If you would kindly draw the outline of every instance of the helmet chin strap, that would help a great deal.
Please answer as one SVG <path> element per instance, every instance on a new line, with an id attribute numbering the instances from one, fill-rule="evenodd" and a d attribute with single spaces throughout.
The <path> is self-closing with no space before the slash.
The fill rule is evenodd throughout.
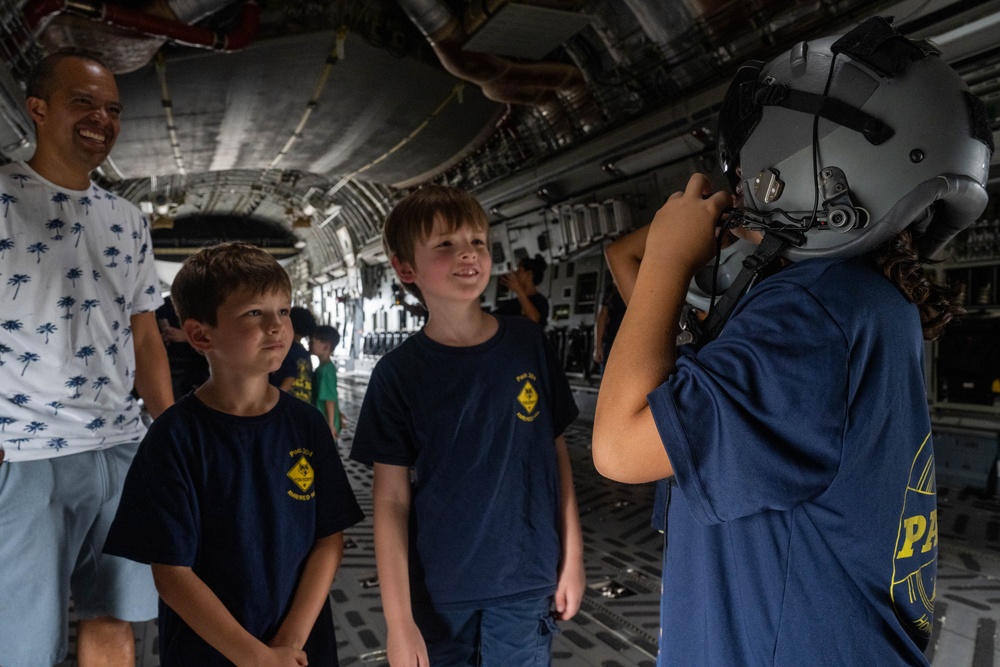
<path id="1" fill-rule="evenodd" d="M 699 321 L 692 308 L 685 308 L 682 313 L 681 333 L 678 337 L 678 344 L 693 344 L 698 349 L 717 337 L 721 333 L 738 301 L 759 279 L 764 270 L 776 259 L 787 246 L 792 245 L 798 247 L 805 243 L 805 235 L 801 230 L 789 229 L 768 229 L 754 253 L 746 257 L 742 262 L 743 268 L 730 286 L 713 306 L 704 321 Z"/>

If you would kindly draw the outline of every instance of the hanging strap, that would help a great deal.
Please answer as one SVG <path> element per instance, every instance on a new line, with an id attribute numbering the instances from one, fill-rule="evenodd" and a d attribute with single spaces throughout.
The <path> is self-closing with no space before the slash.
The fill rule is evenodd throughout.
<path id="1" fill-rule="evenodd" d="M 721 332 L 740 298 L 757 282 L 765 268 L 775 260 L 788 245 L 802 245 L 805 239 L 800 230 L 768 230 L 754 253 L 743 260 L 743 268 L 734 281 L 711 309 L 701 328 L 701 334 L 694 344 L 700 347 L 717 337 Z"/>
<path id="2" fill-rule="evenodd" d="M 769 84 L 758 87 L 753 98 L 760 106 L 776 106 L 821 117 L 860 133 L 873 145 L 880 145 L 893 136 L 894 130 L 883 121 L 857 108 L 831 97 L 790 88 L 783 84 Z"/>

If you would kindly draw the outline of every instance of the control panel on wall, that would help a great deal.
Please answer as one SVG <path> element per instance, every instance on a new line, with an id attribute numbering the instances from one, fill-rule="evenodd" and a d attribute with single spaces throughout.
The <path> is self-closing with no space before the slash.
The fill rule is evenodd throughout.
<path id="1" fill-rule="evenodd" d="M 1000 413 L 1000 276 L 1000 216 L 993 210 L 957 237 L 949 247 L 949 257 L 939 270 L 948 283 L 962 287 L 967 314 L 951 324 L 934 347 L 933 387 L 935 404 L 939 407 L 950 407 Z M 996 192 L 990 207 L 996 209 Z"/>

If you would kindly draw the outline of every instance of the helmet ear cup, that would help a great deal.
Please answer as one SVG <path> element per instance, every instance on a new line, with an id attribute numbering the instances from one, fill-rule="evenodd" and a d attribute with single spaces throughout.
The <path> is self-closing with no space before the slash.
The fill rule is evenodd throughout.
<path id="1" fill-rule="evenodd" d="M 697 310 L 708 312 L 712 303 L 713 294 L 718 295 L 728 289 L 736 279 L 743 267 L 743 260 L 754 253 L 756 244 L 743 239 L 739 239 L 727 247 L 721 250 L 718 271 L 714 262 L 703 267 L 696 272 L 690 282 L 686 301 Z"/>

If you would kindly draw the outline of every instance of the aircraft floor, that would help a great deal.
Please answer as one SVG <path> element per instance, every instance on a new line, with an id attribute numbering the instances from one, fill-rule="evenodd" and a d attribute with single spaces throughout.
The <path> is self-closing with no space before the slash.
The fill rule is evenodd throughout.
<path id="1" fill-rule="evenodd" d="M 658 606 L 662 536 L 649 526 L 654 485 L 627 486 L 607 481 L 596 473 L 590 460 L 591 422 L 581 418 L 566 433 L 573 464 L 585 544 L 585 561 L 588 586 L 580 614 L 562 625 L 553 647 L 553 665 L 571 667 L 654 667 L 658 632 Z M 938 488 L 940 537 L 936 621 L 927 655 L 935 667 L 986 667 L 1000 664 L 997 629 L 1000 618 L 1000 501 L 995 497 L 983 497 L 960 489 Z M 368 518 L 348 531 L 343 563 L 331 592 L 341 666 L 384 667 L 386 632 L 376 575 L 371 517 L 371 474 L 368 468 L 347 459 L 345 466 L 356 494 Z M 347 423 L 341 443 L 345 458 L 367 380 L 366 374 L 342 374 L 340 394 Z M 155 622 L 135 624 L 138 667 L 159 667 Z M 70 657 L 57 667 L 76 667 L 74 639 L 75 628 L 71 628 Z"/>

